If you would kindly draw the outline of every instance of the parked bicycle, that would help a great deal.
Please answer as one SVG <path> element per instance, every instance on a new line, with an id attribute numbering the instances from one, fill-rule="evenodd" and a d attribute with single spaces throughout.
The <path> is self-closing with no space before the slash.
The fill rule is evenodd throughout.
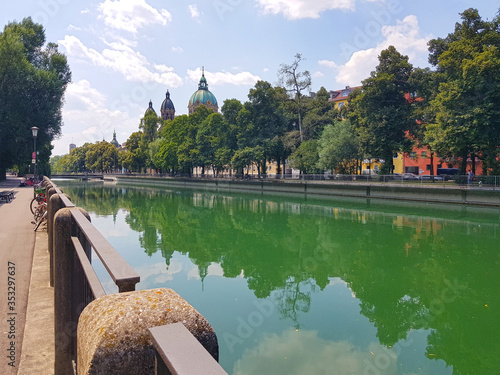
<path id="1" fill-rule="evenodd" d="M 47 220 L 47 215 L 48 213 L 47 206 L 46 202 L 42 201 L 39 205 L 39 206 L 35 207 L 34 212 L 34 221 L 31 223 L 35 225 L 34 231 L 35 231 L 39 228 L 42 223 L 46 224 Z"/>
<path id="2" fill-rule="evenodd" d="M 30 209 L 32 214 L 35 214 L 35 209 L 39 206 L 44 202 L 46 203 L 46 189 L 40 184 L 35 187 L 35 196 L 32 200 L 30 204 Z"/>

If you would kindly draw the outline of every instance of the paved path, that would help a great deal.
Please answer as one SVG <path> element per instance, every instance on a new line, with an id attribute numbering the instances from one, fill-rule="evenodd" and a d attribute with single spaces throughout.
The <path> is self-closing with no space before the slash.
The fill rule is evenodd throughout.
<path id="1" fill-rule="evenodd" d="M 14 354 L 10 359 L 4 355 L 0 355 L 0 374 L 16 374 L 21 356 L 30 281 L 35 240 L 35 234 L 32 223 L 33 217 L 30 211 L 29 205 L 33 197 L 33 188 L 27 187 L 19 187 L 20 178 L 10 178 L 0 182 L 0 191 L 14 189 L 15 198 L 9 203 L 0 202 L 0 305 L 1 317 L 0 321 L 2 336 L 0 340 L 1 353 Z M 14 279 L 10 279 L 12 286 L 8 285 L 8 277 L 11 273 Z M 8 298 L 16 303 L 8 306 Z"/>
<path id="2" fill-rule="evenodd" d="M 53 305 L 53 289 L 49 284 L 49 259 L 47 234 L 43 226 L 35 233 L 31 222 L 33 218 L 29 208 L 33 195 L 33 187 L 19 187 L 20 178 L 9 177 L 5 180 L 0 182 L 0 191 L 13 189 L 16 197 L 9 203 L 0 202 L 0 303 L 2 334 L 0 341 L 0 350 L 8 355 L 0 355 L 0 374 L 39 375 L 53 375 L 54 356 Z M 10 273 L 15 273 L 13 281 L 16 290 L 9 290 L 8 279 Z M 9 297 L 15 297 L 15 304 L 9 306 Z M 11 361 L 7 356 L 11 354 L 11 347 L 13 356 Z M 16 293 L 9 295 L 9 291 Z M 10 322 L 15 323 L 11 327 Z"/>

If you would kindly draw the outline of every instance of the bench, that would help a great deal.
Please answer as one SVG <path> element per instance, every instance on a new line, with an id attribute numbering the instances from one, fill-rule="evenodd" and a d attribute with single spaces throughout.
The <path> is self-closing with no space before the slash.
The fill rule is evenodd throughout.
<path id="1" fill-rule="evenodd" d="M 4 201 L 8 203 L 9 202 L 14 198 L 14 191 L 12 190 L 8 191 L 1 191 L 0 194 L 0 201 Z"/>

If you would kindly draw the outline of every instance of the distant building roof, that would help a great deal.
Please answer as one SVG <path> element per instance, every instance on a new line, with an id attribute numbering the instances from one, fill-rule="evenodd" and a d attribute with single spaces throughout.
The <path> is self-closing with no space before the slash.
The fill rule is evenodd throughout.
<path id="1" fill-rule="evenodd" d="M 343 89 L 339 90 L 334 90 L 330 91 L 330 97 L 329 101 L 331 102 L 335 102 L 341 100 L 346 100 L 353 91 L 358 88 L 360 88 L 363 86 L 359 86 L 353 87 L 347 86 Z"/>

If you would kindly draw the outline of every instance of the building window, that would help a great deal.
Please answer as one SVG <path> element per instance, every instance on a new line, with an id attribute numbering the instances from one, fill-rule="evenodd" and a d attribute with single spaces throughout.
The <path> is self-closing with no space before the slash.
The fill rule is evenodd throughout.
<path id="1" fill-rule="evenodd" d="M 416 159 L 417 155 L 417 153 L 415 152 L 410 152 L 410 158 L 412 159 Z"/>
<path id="2" fill-rule="evenodd" d="M 338 105 L 338 109 L 342 108 L 343 107 L 345 103 L 343 102 L 339 102 Z"/>
<path id="3" fill-rule="evenodd" d="M 427 164 L 429 165 L 426 165 L 426 169 L 427 171 L 431 171 L 432 170 L 431 166 L 432 168 L 431 164 Z"/>
<path id="4" fill-rule="evenodd" d="M 421 153 L 421 157 L 423 158 L 427 158 L 427 152 L 426 151 L 422 151 Z"/>

